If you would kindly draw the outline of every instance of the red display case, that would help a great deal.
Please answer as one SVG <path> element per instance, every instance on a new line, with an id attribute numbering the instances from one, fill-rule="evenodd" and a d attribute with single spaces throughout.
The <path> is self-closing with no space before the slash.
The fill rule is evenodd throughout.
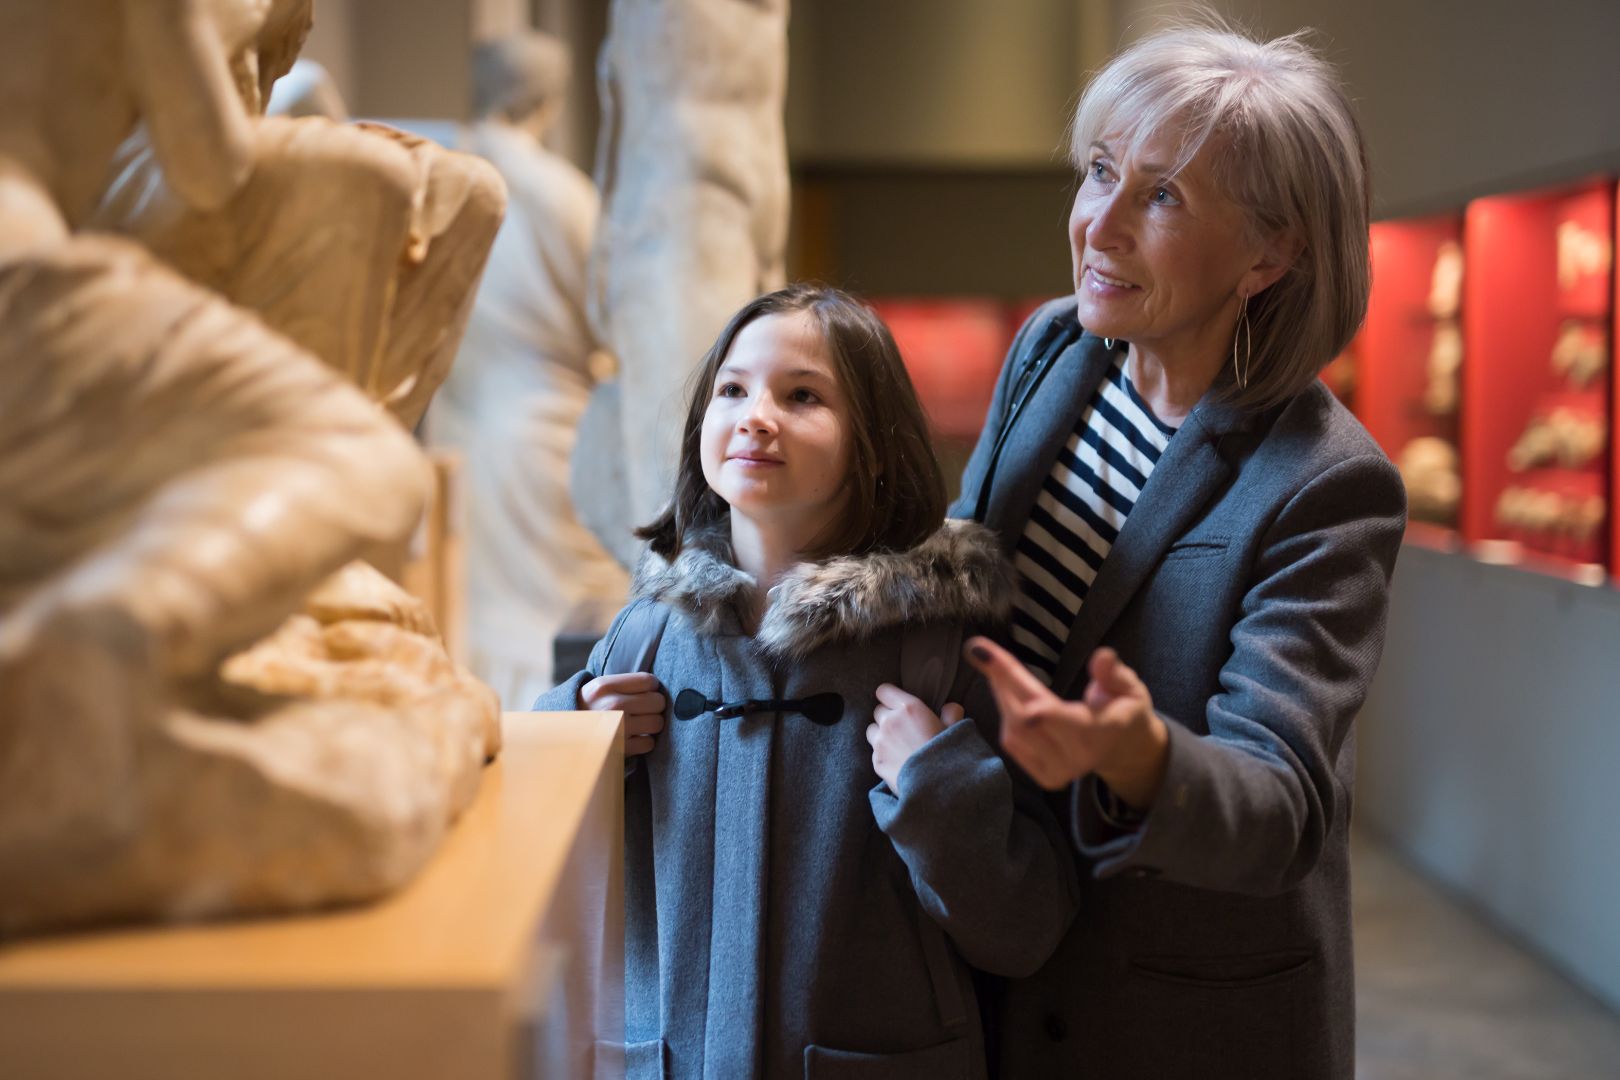
<path id="1" fill-rule="evenodd" d="M 1620 529 L 1615 523 L 1614 508 L 1620 507 L 1620 441 L 1611 434 L 1610 488 L 1609 503 L 1611 510 L 1609 530 L 1611 548 L 1609 566 L 1610 572 L 1620 578 Z M 1609 379 L 1612 397 L 1609 415 L 1611 424 L 1620 419 L 1620 373 L 1614 372 L 1613 355 L 1616 344 L 1620 344 L 1620 273 L 1611 273 L 1614 283 L 1614 292 L 1611 297 L 1611 306 L 1614 314 L 1610 334 L 1610 366 Z M 1617 194 L 1617 201 L 1614 207 L 1617 243 L 1620 243 L 1620 194 Z"/>
<path id="2" fill-rule="evenodd" d="M 1366 321 L 1354 344 L 1356 371 L 1354 397 L 1356 412 L 1372 436 L 1400 468 L 1408 486 L 1410 514 L 1415 523 L 1448 528 L 1457 525 L 1460 499 L 1466 495 L 1459 462 L 1459 382 L 1464 351 L 1461 324 L 1463 261 L 1463 219 L 1460 214 L 1377 223 L 1370 232 L 1373 281 Z"/>
<path id="3" fill-rule="evenodd" d="M 1468 268 L 1462 313 L 1469 366 L 1463 384 L 1463 539 L 1491 557 L 1510 558 L 1522 552 L 1532 563 L 1588 574 L 1608 560 L 1610 335 L 1615 309 L 1612 269 L 1617 195 L 1613 181 L 1597 180 L 1577 185 L 1477 200 L 1468 206 L 1465 233 Z"/>

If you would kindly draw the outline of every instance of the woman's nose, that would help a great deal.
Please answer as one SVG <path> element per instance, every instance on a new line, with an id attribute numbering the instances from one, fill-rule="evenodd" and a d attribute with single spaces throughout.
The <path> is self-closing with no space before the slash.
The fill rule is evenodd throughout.
<path id="1" fill-rule="evenodd" d="M 1091 215 L 1085 226 L 1084 236 L 1087 246 L 1094 250 L 1104 250 L 1117 249 L 1128 242 L 1129 235 L 1127 206 L 1118 194 L 1114 193 L 1106 196 L 1098 196 L 1090 207 Z"/>

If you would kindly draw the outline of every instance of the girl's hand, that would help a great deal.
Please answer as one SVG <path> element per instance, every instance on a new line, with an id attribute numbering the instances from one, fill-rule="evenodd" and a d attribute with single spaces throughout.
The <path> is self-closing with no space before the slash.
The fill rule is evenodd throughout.
<path id="1" fill-rule="evenodd" d="M 1004 750 L 1042 787 L 1055 791 L 1095 771 L 1124 802 L 1144 812 L 1151 806 L 1163 778 L 1168 751 L 1168 730 L 1154 711 L 1150 693 L 1137 675 L 1109 648 L 1097 649 L 1089 663 L 1090 680 L 1083 701 L 1065 701 L 1052 692 L 1008 652 L 981 636 L 966 642 L 965 656 L 988 680 L 1001 712 L 1001 737 Z"/>
<path id="2" fill-rule="evenodd" d="M 653 748 L 655 736 L 663 730 L 667 700 L 657 679 L 652 674 L 639 672 L 598 677 L 584 684 L 580 691 L 580 708 L 595 711 L 624 711 L 624 754 L 628 757 L 646 753 Z"/>
<path id="3" fill-rule="evenodd" d="M 937 715 L 918 698 L 886 682 L 876 689 L 878 703 L 873 712 L 874 722 L 866 729 L 866 738 L 873 748 L 873 768 L 894 793 L 899 794 L 898 777 L 903 765 L 916 750 L 950 725 L 963 720 L 963 710 L 959 704 L 949 703 L 943 707 L 943 717 Z"/>

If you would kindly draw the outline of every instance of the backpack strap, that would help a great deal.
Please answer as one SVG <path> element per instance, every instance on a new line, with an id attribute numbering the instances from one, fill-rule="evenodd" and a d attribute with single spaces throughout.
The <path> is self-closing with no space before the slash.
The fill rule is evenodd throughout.
<path id="1" fill-rule="evenodd" d="M 947 622 L 921 624 L 907 628 L 901 637 L 900 650 L 900 687 L 924 701 L 937 715 L 949 700 L 958 670 L 964 634 L 961 624 Z"/>
<path id="2" fill-rule="evenodd" d="M 902 634 L 900 648 L 900 687 L 919 698 L 938 714 L 949 699 L 957 672 L 964 635 L 960 624 L 941 622 L 910 627 Z M 919 935 L 942 1025 L 950 1032 L 964 1030 L 967 1020 L 966 1009 L 957 975 L 960 965 L 953 947 L 940 927 L 927 912 L 919 912 Z"/>
<path id="3" fill-rule="evenodd" d="M 659 645 L 669 619 L 669 608 L 646 597 L 633 603 L 610 631 L 599 672 L 591 672 L 591 676 L 637 672 L 651 673 Z M 639 772 L 639 758 L 627 758 L 624 765 L 624 775 L 627 780 Z"/>
<path id="4" fill-rule="evenodd" d="M 596 675 L 651 672 L 658 648 L 669 619 L 669 608 L 646 597 L 635 602 L 626 612 L 615 628 L 604 652 L 603 670 Z"/>

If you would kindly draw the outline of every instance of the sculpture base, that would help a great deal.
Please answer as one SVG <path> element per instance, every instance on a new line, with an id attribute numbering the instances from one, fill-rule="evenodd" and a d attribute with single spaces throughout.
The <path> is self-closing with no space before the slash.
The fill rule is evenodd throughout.
<path id="1" fill-rule="evenodd" d="M 64 935 L 0 945 L 0 1054 L 8 1080 L 115 1075 L 127 1080 L 189 1076 L 348 1078 L 357 1076 L 486 1078 L 586 1073 L 592 1040 L 622 1021 L 622 756 L 619 713 L 510 713 L 504 717 L 506 747 L 486 773 L 477 798 L 423 873 L 403 891 L 375 905 L 299 917 Z"/>

